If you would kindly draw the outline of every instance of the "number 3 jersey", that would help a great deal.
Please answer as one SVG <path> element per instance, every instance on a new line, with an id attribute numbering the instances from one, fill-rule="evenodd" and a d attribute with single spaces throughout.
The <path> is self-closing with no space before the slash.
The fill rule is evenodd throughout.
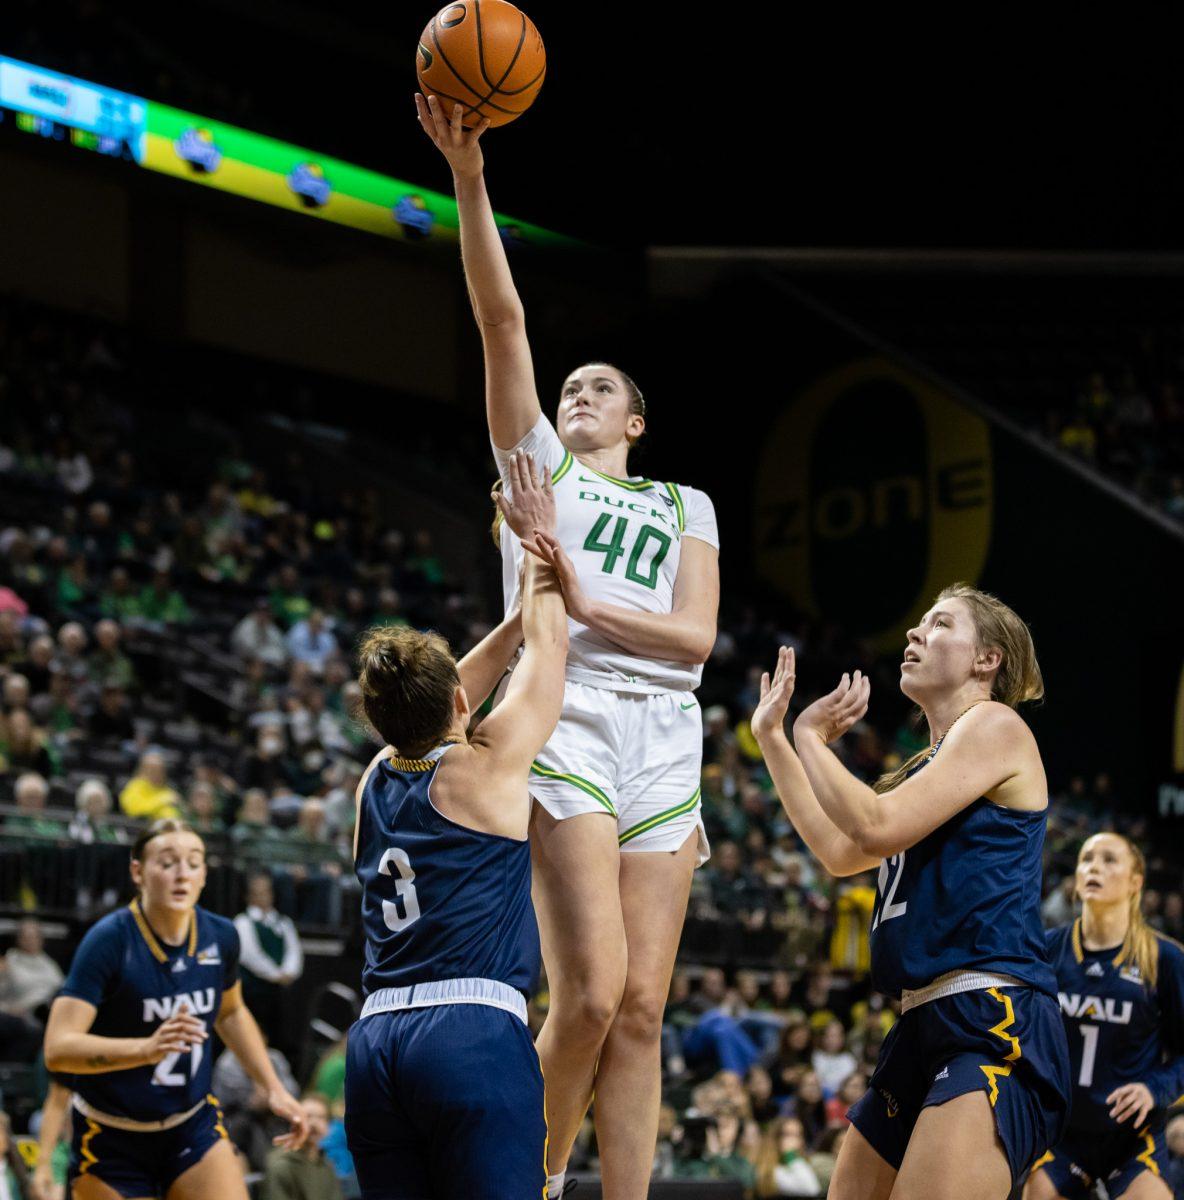
<path id="1" fill-rule="evenodd" d="M 1045 811 L 1010 810 L 983 798 L 978 799 L 908 849 L 881 862 L 870 936 L 872 979 L 875 989 L 898 998 L 903 990 L 917 990 L 951 971 L 982 971 L 1010 975 L 1055 997 L 1054 976 L 1046 958 L 1040 908 Z M 932 760 L 932 753 L 913 773 Z"/>
<path id="2" fill-rule="evenodd" d="M 639 478 L 623 480 L 606 476 L 580 464 L 565 448 L 545 414 L 518 444 L 509 451 L 493 448 L 507 493 L 512 493 L 506 471 L 514 449 L 532 453 L 537 470 L 551 468 L 557 511 L 556 536 L 575 565 L 582 587 L 590 599 L 644 612 L 670 613 L 684 537 L 697 538 L 718 549 L 719 540 L 714 507 L 705 493 L 689 487 Z M 702 666 L 635 656 L 578 622 L 570 621 L 566 678 L 591 686 L 645 693 L 693 690 L 701 680 Z M 523 552 L 520 540 L 504 524 L 501 529 L 504 596 L 507 612 L 517 600 Z"/>
<path id="3" fill-rule="evenodd" d="M 213 1024 L 221 1008 L 223 993 L 237 983 L 240 941 L 232 921 L 195 907 L 187 938 L 179 947 L 159 940 L 136 902 L 99 920 L 82 939 L 59 994 L 88 1002 L 98 1010 L 89 1033 L 110 1038 L 147 1038 L 183 1005 L 206 1026 L 211 1038 L 183 1052 L 170 1052 L 159 1063 L 101 1074 L 82 1074 L 70 1077 L 73 1090 L 97 1111 L 137 1121 L 152 1122 L 186 1110 L 203 1101 L 211 1091 Z"/>
<path id="4" fill-rule="evenodd" d="M 362 890 L 362 917 L 365 936 L 363 992 L 455 979 L 490 979 L 509 985 L 528 995 L 536 980 L 540 955 L 538 930 L 531 898 L 530 843 L 466 828 L 440 813 L 431 802 L 430 789 L 441 757 L 450 747 L 444 744 L 422 759 L 401 758 L 388 749 L 376 762 L 363 783 L 358 815 L 358 846 L 355 867 Z"/>
<path id="5" fill-rule="evenodd" d="M 1047 948 L 1055 973 L 1070 1052 L 1073 1095 L 1070 1128 L 1109 1132 L 1132 1127 L 1129 1120 L 1121 1127 L 1109 1116 L 1108 1095 L 1125 1084 L 1140 1082 L 1148 1086 L 1158 1109 L 1172 1105 L 1184 1092 L 1184 948 L 1171 939 L 1157 933 L 1158 959 L 1156 986 L 1149 987 L 1134 962 L 1118 963 L 1121 946 L 1096 951 L 1084 948 L 1079 921 L 1047 932 Z"/>

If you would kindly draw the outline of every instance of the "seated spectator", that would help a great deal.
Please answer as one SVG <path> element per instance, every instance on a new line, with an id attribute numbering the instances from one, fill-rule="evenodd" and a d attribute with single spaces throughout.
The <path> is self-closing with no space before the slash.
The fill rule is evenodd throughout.
<path id="1" fill-rule="evenodd" d="M 792 1090 L 792 1082 L 804 1067 L 810 1065 L 813 1051 L 813 1033 L 807 1019 L 800 1011 L 791 1017 L 781 1033 L 776 1053 L 769 1066 L 777 1096 L 783 1096 Z"/>
<path id="2" fill-rule="evenodd" d="M 847 1131 L 847 1126 L 831 1127 L 822 1134 L 815 1152 L 809 1155 L 809 1161 L 818 1179 L 823 1195 L 827 1194 L 833 1176 L 841 1146 Z"/>
<path id="3" fill-rule="evenodd" d="M 58 632 L 57 649 L 52 668 L 58 673 L 67 675 L 77 682 L 84 682 L 88 676 L 88 667 L 85 654 L 88 643 L 87 635 L 82 625 L 74 620 L 62 625 Z"/>
<path id="4" fill-rule="evenodd" d="M 23 1019 L 40 1021 L 43 1015 L 42 1010 L 52 999 L 65 979 L 59 965 L 44 951 L 44 939 L 40 923 L 34 918 L 24 918 L 17 925 L 16 942 L 0 961 L 0 1011 Z"/>
<path id="5" fill-rule="evenodd" d="M 46 634 L 41 634 L 31 640 L 28 649 L 27 656 L 14 664 L 13 670 L 27 679 L 31 696 L 37 696 L 49 690 L 55 647 L 52 637 Z"/>
<path id="6" fill-rule="evenodd" d="M 185 810 L 186 821 L 202 836 L 216 836 L 225 833 L 226 829 L 225 823 L 219 814 L 220 806 L 215 786 L 209 781 L 198 779 L 191 784 L 187 796 Z"/>
<path id="7" fill-rule="evenodd" d="M 861 1070 L 856 1069 L 842 1082 L 835 1095 L 826 1101 L 826 1108 L 829 1126 L 845 1126 L 850 1123 L 847 1115 L 849 1110 L 862 1096 L 867 1089 L 868 1078 Z"/>
<path id="8" fill-rule="evenodd" d="M 298 979 L 303 971 L 303 953 L 299 937 L 291 919 L 280 914 L 275 908 L 273 888 L 270 875 L 260 872 L 251 875 L 247 882 L 247 908 L 233 919 L 240 938 L 243 993 L 245 1001 L 271 1043 L 283 1050 L 289 1048 L 282 1022 L 282 992 Z"/>
<path id="9" fill-rule="evenodd" d="M 3 711 L 7 713 L 28 708 L 31 694 L 30 683 L 27 677 L 14 670 L 3 678 Z"/>
<path id="10" fill-rule="evenodd" d="M 302 1099 L 309 1130 L 307 1142 L 298 1150 L 276 1149 L 268 1158 L 261 1189 L 262 1200 L 342 1200 L 342 1190 L 336 1172 L 325 1157 L 321 1144 L 328 1132 L 329 1112 L 323 1097 L 311 1092 Z"/>
<path id="11" fill-rule="evenodd" d="M 773 1093 L 773 1081 L 767 1070 L 759 1065 L 752 1065 L 744 1079 L 753 1117 L 762 1127 L 779 1115 L 782 1106 Z"/>
<path id="12" fill-rule="evenodd" d="M 271 616 L 271 604 L 265 599 L 259 599 L 250 613 L 239 621 L 231 635 L 231 647 L 245 661 L 257 660 L 274 669 L 284 669 L 290 654 L 282 632 Z"/>
<path id="13" fill-rule="evenodd" d="M 293 770 L 285 754 L 285 739 L 283 730 L 279 725 L 267 724 L 259 727 L 256 736 L 256 747 L 241 760 L 238 776 L 243 786 L 252 789 L 261 789 L 270 792 L 281 785 L 290 786 L 293 781 Z"/>
<path id="14" fill-rule="evenodd" d="M 720 915 L 737 919 L 749 928 L 757 928 L 764 924 L 768 914 L 768 895 L 764 883 L 743 867 L 740 848 L 735 842 L 724 842 L 717 848 L 712 865 L 704 869 L 709 881 L 711 907 Z"/>
<path id="15" fill-rule="evenodd" d="M 169 571 L 161 568 L 154 573 L 152 581 L 139 593 L 139 605 L 142 619 L 157 624 L 183 626 L 192 622 L 192 614 L 182 595 L 173 587 Z"/>
<path id="16" fill-rule="evenodd" d="M 323 1097 L 331 1109 L 344 1101 L 347 1038 L 343 1037 L 327 1050 L 318 1062 L 313 1071 L 311 1089 Z"/>
<path id="17" fill-rule="evenodd" d="M 20 812 L 7 818 L 4 823 L 4 832 L 21 837 L 39 839 L 60 839 L 66 835 L 67 827 L 63 822 L 45 814 L 49 791 L 48 784 L 43 776 L 35 772 L 26 772 L 18 777 L 14 790 L 14 799 Z"/>
<path id="18" fill-rule="evenodd" d="M 131 622 L 143 618 L 144 612 L 139 593 L 133 590 L 131 578 L 127 569 L 121 566 L 113 569 L 110 573 L 106 587 L 99 595 L 99 611 L 103 616 L 122 622 Z"/>
<path id="19" fill-rule="evenodd" d="M 272 1138 L 287 1131 L 287 1124 L 271 1113 L 266 1092 L 249 1077 L 233 1051 L 225 1049 L 215 1063 L 212 1075 L 212 1090 L 219 1099 L 225 1115 L 225 1124 L 233 1145 L 243 1153 L 252 1171 L 262 1171 L 272 1150 Z M 294 1096 L 300 1094 L 290 1066 L 284 1055 L 274 1047 L 268 1047 L 268 1057 L 283 1087 Z"/>
<path id="20" fill-rule="evenodd" d="M 113 804 L 110 792 L 106 784 L 98 779 L 86 779 L 76 789 L 75 800 L 77 813 L 69 826 L 69 834 L 72 840 L 80 844 L 91 844 L 98 842 L 125 844 L 129 840 L 125 829 L 106 820 L 112 810 Z"/>
<path id="21" fill-rule="evenodd" d="M 116 742 L 133 742 L 136 738 L 136 731 L 129 702 L 124 691 L 116 683 L 107 683 L 100 690 L 99 701 L 87 721 L 88 732 L 94 740 Z"/>
<path id="22" fill-rule="evenodd" d="M 756 1193 L 757 1197 L 818 1197 L 824 1194 L 822 1185 L 807 1156 L 807 1147 L 804 1129 L 801 1121 L 795 1117 L 783 1117 L 771 1126 L 764 1138 L 757 1180 Z"/>
<path id="23" fill-rule="evenodd" d="M 285 563 L 279 570 L 276 582 L 269 596 L 269 601 L 273 613 L 278 621 L 285 627 L 290 628 L 310 614 L 311 605 L 302 590 L 298 571 L 292 563 Z"/>
<path id="24" fill-rule="evenodd" d="M 92 681 L 103 686 L 115 686 L 125 690 L 132 688 L 135 680 L 135 673 L 130 659 L 120 650 L 121 630 L 117 621 L 108 618 L 98 622 L 94 629 L 96 648 L 89 658 L 89 673 Z"/>
<path id="25" fill-rule="evenodd" d="M 791 1104 L 791 1114 L 801 1121 L 807 1147 L 813 1147 L 817 1144 L 828 1123 L 825 1100 L 820 1082 L 814 1070 L 806 1070 L 800 1074 Z"/>
<path id="26" fill-rule="evenodd" d="M 268 862 L 273 856 L 278 844 L 284 843 L 284 833 L 270 824 L 267 794 L 262 789 L 252 788 L 245 791 L 236 820 L 230 831 L 230 837 L 237 847 L 237 853 L 245 862 L 257 864 Z"/>
<path id="27" fill-rule="evenodd" d="M 812 1055 L 811 1064 L 826 1094 L 833 1095 L 841 1085 L 857 1068 L 857 1058 L 846 1048 L 846 1033 L 841 1021 L 831 1019 L 816 1037 L 815 1049 Z"/>
<path id="28" fill-rule="evenodd" d="M 328 659 L 338 654 L 339 649 L 335 638 L 326 625 L 323 611 L 314 608 L 305 619 L 299 620 L 289 631 L 286 639 L 288 650 L 292 657 L 309 665 L 316 674 L 321 674 Z"/>
<path id="29" fill-rule="evenodd" d="M 126 816 L 151 821 L 180 815 L 180 796 L 167 782 L 167 767 L 164 754 L 157 750 L 149 750 L 141 757 L 136 773 L 123 788 L 119 796 L 120 809 Z"/>
<path id="30" fill-rule="evenodd" d="M 27 710 L 17 710 L 0 719 L 0 773 L 19 771 L 34 771 L 47 777 L 56 774 L 54 758 L 50 751 L 50 743 L 45 731 L 34 725 L 32 718 Z"/>

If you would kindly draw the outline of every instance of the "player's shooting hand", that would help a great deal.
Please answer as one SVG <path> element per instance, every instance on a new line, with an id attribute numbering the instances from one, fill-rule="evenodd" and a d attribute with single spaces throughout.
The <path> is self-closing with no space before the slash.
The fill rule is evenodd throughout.
<path id="1" fill-rule="evenodd" d="M 1131 1083 L 1120 1087 L 1109 1095 L 1106 1101 L 1110 1106 L 1109 1116 L 1118 1123 L 1122 1123 L 1133 1117 L 1131 1124 L 1132 1129 L 1139 1129 L 1155 1106 L 1154 1099 L 1148 1087 L 1141 1083 Z"/>
<path id="2" fill-rule="evenodd" d="M 290 1127 L 289 1132 L 272 1138 L 274 1145 L 291 1150 L 299 1149 L 304 1143 L 308 1136 L 307 1118 L 302 1105 L 281 1086 L 276 1086 L 268 1092 L 268 1104 L 272 1113 L 289 1123 Z"/>
<path id="3" fill-rule="evenodd" d="M 455 175 L 478 178 L 483 172 L 483 154 L 478 141 L 490 125 L 489 119 L 483 119 L 473 130 L 464 130 L 462 123 L 464 108 L 459 104 L 454 104 L 450 114 L 446 114 L 443 104 L 436 96 L 425 97 L 417 91 L 415 98 L 418 120 L 428 137 L 447 160 Z"/>
<path id="4" fill-rule="evenodd" d="M 792 648 L 783 646 L 779 649 L 777 665 L 771 679 L 767 672 L 762 674 L 760 686 L 760 700 L 751 718 L 750 727 L 754 736 L 758 739 L 782 729 L 796 680 L 796 668 L 795 653 Z"/>
<path id="5" fill-rule="evenodd" d="M 530 454 L 517 452 L 511 456 L 508 467 L 509 495 L 503 490 L 492 493 L 495 502 L 503 516 L 507 525 L 522 541 L 524 548 L 542 558 L 536 538 L 539 533 L 555 534 L 556 510 L 550 468 L 545 468 L 541 475 L 535 470 L 533 458 Z"/>
<path id="6" fill-rule="evenodd" d="M 158 1063 L 170 1053 L 187 1053 L 193 1045 L 207 1040 L 208 1032 L 204 1023 L 190 1012 L 183 1003 L 174 1015 L 163 1022 L 145 1042 L 145 1062 Z"/>
<path id="7" fill-rule="evenodd" d="M 802 712 L 794 724 L 795 741 L 806 737 L 817 736 L 825 743 L 835 741 L 863 717 L 867 710 L 871 681 L 858 670 L 852 675 L 844 673 L 838 686 L 830 693 L 817 700 Z"/>
<path id="8" fill-rule="evenodd" d="M 555 536 L 550 533 L 539 532 L 535 539 L 538 555 L 554 570 L 564 597 L 565 607 L 569 616 L 581 624 L 590 625 L 591 605 L 580 584 L 574 565 Z"/>

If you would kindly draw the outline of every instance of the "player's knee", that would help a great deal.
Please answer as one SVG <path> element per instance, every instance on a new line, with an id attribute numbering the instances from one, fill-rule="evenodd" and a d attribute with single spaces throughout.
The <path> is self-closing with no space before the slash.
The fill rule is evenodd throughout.
<path id="1" fill-rule="evenodd" d="M 616 1020 L 616 1026 L 633 1041 L 656 1043 L 660 1041 L 666 1000 L 666 993 L 643 988 L 632 989 L 626 988 Z"/>
<path id="2" fill-rule="evenodd" d="M 551 997 L 551 1012 L 554 1019 L 567 1030 L 567 1036 L 601 1041 L 611 1026 L 621 1003 L 623 980 L 618 983 L 610 974 L 604 977 L 584 980 L 579 983 L 553 989 Z"/>

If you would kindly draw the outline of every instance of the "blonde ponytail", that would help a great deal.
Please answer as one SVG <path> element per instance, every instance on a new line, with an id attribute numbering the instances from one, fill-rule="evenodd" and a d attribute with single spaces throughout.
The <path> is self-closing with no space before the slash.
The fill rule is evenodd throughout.
<path id="1" fill-rule="evenodd" d="M 1129 918 L 1127 932 L 1120 951 L 1114 961 L 1116 966 L 1132 962 L 1136 967 L 1147 989 L 1154 989 L 1157 982 L 1159 949 L 1158 940 L 1154 931 L 1147 923 L 1142 910 L 1143 884 L 1129 900 Z M 1132 872 L 1145 881 L 1146 875 L 1146 865 L 1144 856 L 1139 848 L 1124 835 L 1113 833 L 1127 846 L 1132 858 Z"/>

